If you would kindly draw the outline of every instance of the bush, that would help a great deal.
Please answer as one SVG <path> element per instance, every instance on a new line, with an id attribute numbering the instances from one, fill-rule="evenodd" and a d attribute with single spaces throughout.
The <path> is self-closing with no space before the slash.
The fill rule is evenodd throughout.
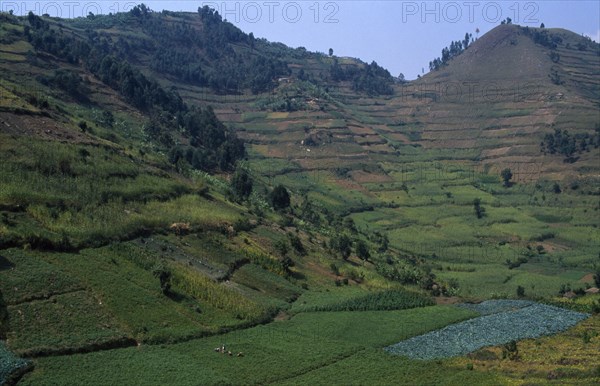
<path id="1" fill-rule="evenodd" d="M 505 359 L 515 360 L 518 359 L 519 353 L 518 355 L 518 350 L 517 343 L 515 340 L 511 340 L 511 341 L 503 345 L 502 352 L 502 358 Z"/>
<path id="2" fill-rule="evenodd" d="M 233 227 L 236 232 L 245 231 L 249 231 L 253 229 L 254 227 L 250 221 L 251 220 L 246 217 L 242 217 L 242 218 L 237 219 L 234 224 Z"/>
<path id="3" fill-rule="evenodd" d="M 306 251 L 298 235 L 289 233 L 288 235 L 290 242 L 291 245 L 294 249 L 299 255 L 305 255 Z"/>
<path id="4" fill-rule="evenodd" d="M 481 206 L 481 199 L 477 198 L 473 201 L 473 203 L 475 212 L 478 219 L 480 219 L 485 216 L 485 208 Z"/>
<path id="5" fill-rule="evenodd" d="M 281 210 L 290 207 L 290 196 L 286 188 L 282 185 L 279 185 L 271 192 L 270 197 L 271 203 L 274 209 Z"/>

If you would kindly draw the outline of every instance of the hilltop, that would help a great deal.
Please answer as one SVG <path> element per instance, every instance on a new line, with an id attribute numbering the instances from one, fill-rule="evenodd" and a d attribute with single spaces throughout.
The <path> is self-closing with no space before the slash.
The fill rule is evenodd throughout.
<path id="1" fill-rule="evenodd" d="M 528 298 L 591 313 L 600 309 L 598 295 L 583 295 L 600 280 L 598 243 L 600 114 L 600 45 L 566 30 L 501 25 L 463 48 L 443 65 L 411 83 L 399 81 L 376 63 L 294 49 L 244 33 L 207 7 L 195 13 L 155 12 L 141 5 L 127 13 L 74 19 L 0 14 L 0 340 L 0 380 L 28 383 L 127 383 L 133 377 L 149 383 L 308 383 L 335 379 L 341 373 L 357 382 L 391 383 L 405 372 L 424 382 L 503 383 L 525 376 L 544 382 L 550 377 L 597 382 L 596 366 L 594 348 L 600 335 L 600 323 L 597 314 L 564 334 L 519 343 L 523 356 L 516 370 L 508 370 L 500 346 L 432 364 L 388 356 L 381 349 L 401 340 L 477 316 L 474 311 L 448 304 L 497 298 Z M 225 345 L 232 355 L 213 352 Z"/>

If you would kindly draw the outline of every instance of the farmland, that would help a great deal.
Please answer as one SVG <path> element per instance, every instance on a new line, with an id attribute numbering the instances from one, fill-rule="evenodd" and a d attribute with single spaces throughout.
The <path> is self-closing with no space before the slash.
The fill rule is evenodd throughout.
<path id="1" fill-rule="evenodd" d="M 0 381 L 27 385 L 184 384 L 543 384 L 549 382 L 591 384 L 599 383 L 600 295 L 593 293 L 600 282 L 599 181 L 600 122 L 597 117 L 600 46 L 573 32 L 547 29 L 557 46 L 550 50 L 531 36 L 545 31 L 500 24 L 443 67 L 408 83 L 398 81 L 377 65 L 252 38 L 205 8 L 197 13 L 151 12 L 137 6 L 132 12 L 71 20 L 0 13 Z M 469 101 L 448 99 L 439 86 L 448 80 L 486 82 L 492 76 L 505 92 L 493 100 L 478 94 Z M 536 81 L 538 94 L 520 100 L 510 92 L 518 82 Z M 561 70 L 562 84 L 551 77 Z"/>
<path id="2" fill-rule="evenodd" d="M 498 346 L 513 341 L 553 334 L 565 330 L 590 316 L 554 307 L 538 304 L 516 305 L 517 310 L 504 311 L 498 310 L 490 314 L 461 323 L 449 326 L 444 329 L 416 337 L 391 346 L 387 348 L 388 352 L 420 359 L 434 359 L 455 356 L 464 355 L 486 346 Z M 490 312 L 488 306 L 485 313 Z"/>

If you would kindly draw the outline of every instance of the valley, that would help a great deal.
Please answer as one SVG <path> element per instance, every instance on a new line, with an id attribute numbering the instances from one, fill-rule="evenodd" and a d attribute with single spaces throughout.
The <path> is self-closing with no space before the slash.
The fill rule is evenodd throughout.
<path id="1" fill-rule="evenodd" d="M 140 6 L 127 13 L 74 19 L 0 14 L 0 383 L 42 384 L 545 384 L 550 382 L 592 384 L 600 381 L 597 353 L 600 342 L 600 295 L 590 290 L 600 283 L 600 45 L 567 30 L 500 25 L 470 44 L 447 64 L 409 83 L 395 78 L 376 63 L 294 49 L 246 34 L 206 7 L 197 13 L 155 12 Z M 480 303 L 492 299 L 528 300 L 584 315 L 575 326 L 554 334 L 484 347 L 464 355 L 424 360 L 390 354 L 383 348 L 457 323 L 474 321 L 481 313 L 456 303 Z M 214 352 L 223 345 L 229 353 Z"/>

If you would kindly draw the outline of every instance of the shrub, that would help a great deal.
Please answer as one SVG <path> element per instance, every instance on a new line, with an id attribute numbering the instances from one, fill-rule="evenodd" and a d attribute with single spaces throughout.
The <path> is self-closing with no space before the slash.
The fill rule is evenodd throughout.
<path id="1" fill-rule="evenodd" d="M 291 245 L 294 249 L 299 255 L 305 255 L 306 251 L 303 244 L 298 235 L 289 233 L 288 235 L 290 242 Z"/>
<path id="2" fill-rule="evenodd" d="M 502 352 L 502 358 L 505 359 L 515 360 L 518 359 L 519 353 L 518 355 L 518 350 L 517 343 L 515 340 L 511 340 L 511 341 L 503 345 Z"/>
<path id="3" fill-rule="evenodd" d="M 481 199 L 477 198 L 473 201 L 473 203 L 475 212 L 478 219 L 480 219 L 485 216 L 485 208 L 481 206 Z"/>
<path id="4" fill-rule="evenodd" d="M 281 210 L 290 207 L 290 197 L 289 193 L 283 185 L 279 185 L 271 192 L 270 197 L 271 203 L 274 209 Z"/>

